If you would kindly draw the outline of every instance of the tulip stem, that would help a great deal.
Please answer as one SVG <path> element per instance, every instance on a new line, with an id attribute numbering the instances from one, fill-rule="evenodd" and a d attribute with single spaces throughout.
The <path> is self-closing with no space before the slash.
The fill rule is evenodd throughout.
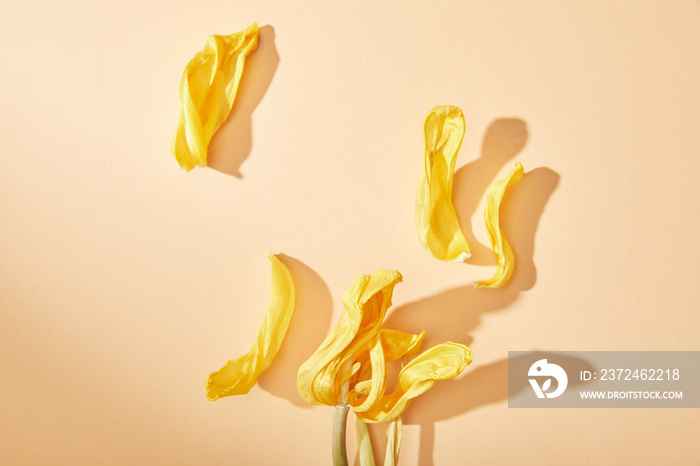
<path id="1" fill-rule="evenodd" d="M 342 404 L 335 406 L 334 412 L 332 446 L 333 454 L 333 466 L 348 466 L 346 447 L 346 430 L 347 416 L 349 408 L 347 404 Z"/>

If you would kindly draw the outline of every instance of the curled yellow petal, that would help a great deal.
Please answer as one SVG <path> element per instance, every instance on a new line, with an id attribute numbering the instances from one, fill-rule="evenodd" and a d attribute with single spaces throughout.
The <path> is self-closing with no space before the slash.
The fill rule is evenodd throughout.
<path id="1" fill-rule="evenodd" d="M 379 335 L 375 335 L 370 345 L 370 376 L 371 384 L 369 388 L 369 392 L 360 397 L 356 397 L 349 402 L 352 409 L 356 413 L 368 410 L 379 401 L 384 394 L 386 383 L 386 362 L 383 349 Z"/>
<path id="2" fill-rule="evenodd" d="M 424 123 L 425 139 L 425 157 L 424 166 L 419 182 L 416 203 L 416 226 L 419 238 L 426 251 L 435 258 L 445 261 L 463 261 L 471 256 L 467 242 L 460 228 L 452 201 L 453 179 L 457 155 L 465 132 L 465 123 L 463 113 L 458 107 L 446 105 L 436 107 L 429 112 Z"/>
<path id="3" fill-rule="evenodd" d="M 372 385 L 372 380 L 370 379 L 368 380 L 363 380 L 355 383 L 353 387 L 353 389 L 354 393 L 362 395 L 368 395 L 370 392 Z"/>
<path id="4" fill-rule="evenodd" d="M 417 353 L 420 349 L 425 333 L 424 331 L 419 334 L 411 334 L 389 329 L 381 329 L 380 335 L 386 361 L 392 361 L 397 360 L 404 356 L 411 356 Z"/>
<path id="5" fill-rule="evenodd" d="M 295 294 L 294 285 L 289 271 L 275 255 L 268 254 L 272 269 L 272 281 L 269 305 L 267 311 L 256 340 L 249 353 L 235 360 L 228 361 L 224 367 L 218 371 L 210 374 L 206 383 L 206 395 L 209 400 L 214 401 L 222 397 L 247 393 L 256 382 L 263 371 L 269 367 L 280 348 L 285 336 L 294 310 Z"/>
<path id="6" fill-rule="evenodd" d="M 504 286 L 508 281 L 514 269 L 514 258 L 512 250 L 509 244 L 506 240 L 500 227 L 499 214 L 499 209 L 508 186 L 519 179 L 523 176 L 523 166 L 517 162 L 515 168 L 510 172 L 506 178 L 495 183 L 488 189 L 484 217 L 488 235 L 497 261 L 497 268 L 495 274 L 489 280 L 476 282 L 476 286 L 485 287 L 498 288 Z"/>
<path id="7" fill-rule="evenodd" d="M 394 420 L 403 413 L 413 399 L 431 388 L 437 381 L 453 378 L 460 374 L 468 364 L 472 362 L 473 356 L 471 350 L 465 345 L 449 342 L 434 346 L 415 358 L 402 369 L 399 375 L 399 385 L 393 393 L 385 396 L 369 410 L 361 413 L 356 413 L 359 417 L 367 422 L 388 422 Z"/>
<path id="8" fill-rule="evenodd" d="M 243 71 L 245 59 L 258 45 L 258 25 L 254 23 L 244 30 L 227 36 L 213 35 L 208 38 L 205 48 L 196 54 L 185 67 L 181 81 L 179 93 L 181 102 L 181 108 L 177 130 L 173 142 L 172 151 L 179 165 L 189 171 L 196 166 L 206 166 L 207 158 L 207 148 L 212 137 L 226 119 L 231 110 Z"/>
<path id="9" fill-rule="evenodd" d="M 420 349 L 425 332 L 418 334 L 410 334 L 399 331 L 388 329 L 380 329 L 380 336 L 383 351 L 384 361 L 388 362 L 397 360 L 405 356 L 411 356 L 417 353 Z M 353 407 L 353 402 L 361 395 L 369 395 L 377 377 L 374 368 L 371 364 L 369 351 L 365 351 L 355 356 L 355 361 L 357 361 L 353 367 L 359 366 L 362 369 L 353 371 L 352 385 L 352 389 L 348 400 Z M 381 374 L 385 376 L 386 372 L 383 366 Z M 379 401 L 375 397 L 373 402 Z"/>
<path id="10" fill-rule="evenodd" d="M 383 395 L 385 380 L 384 358 L 379 331 L 387 310 L 390 306 L 394 286 L 403 279 L 398 271 L 380 270 L 370 274 L 357 277 L 343 295 L 344 310 L 338 322 L 314 354 L 300 367 L 297 377 L 297 387 L 300 394 L 308 403 L 334 406 L 341 401 L 340 386 L 339 380 L 354 363 L 355 354 L 368 350 L 371 368 L 372 386 L 366 399 L 358 400 L 353 409 L 365 409 Z M 343 368 L 350 362 L 348 369 Z M 366 372 L 360 369 L 360 373 Z"/>

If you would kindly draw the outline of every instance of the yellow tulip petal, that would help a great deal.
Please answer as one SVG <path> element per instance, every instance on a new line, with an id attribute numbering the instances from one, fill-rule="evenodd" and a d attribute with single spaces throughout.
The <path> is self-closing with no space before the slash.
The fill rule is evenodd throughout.
<path id="1" fill-rule="evenodd" d="M 356 383 L 353 388 L 354 392 L 358 394 L 367 395 L 369 394 L 372 386 L 372 381 L 371 379 L 369 380 L 364 380 Z"/>
<path id="2" fill-rule="evenodd" d="M 418 334 L 411 334 L 389 329 L 380 329 L 380 336 L 385 362 L 394 361 L 406 356 L 411 356 L 415 354 L 419 351 L 425 332 Z M 369 395 L 377 377 L 371 377 L 376 374 L 371 365 L 369 351 L 364 351 L 355 357 L 356 362 L 354 367 L 360 366 L 363 370 L 353 372 L 354 377 L 351 381 L 352 390 L 350 392 L 348 400 L 353 408 L 360 403 L 355 402 L 363 395 Z M 379 399 L 375 397 L 371 402 L 376 403 Z M 387 375 L 384 367 L 382 371 L 383 376 Z"/>
<path id="3" fill-rule="evenodd" d="M 514 269 L 514 258 L 512 250 L 509 244 L 506 240 L 500 227 L 499 214 L 499 209 L 508 186 L 519 179 L 523 176 L 523 167 L 520 163 L 516 163 L 516 167 L 512 170 L 506 178 L 495 183 L 488 189 L 484 218 L 488 234 L 497 262 L 497 268 L 493 277 L 488 280 L 475 282 L 477 286 L 484 287 L 498 288 L 504 286 L 508 281 Z"/>
<path id="4" fill-rule="evenodd" d="M 465 345 L 447 342 L 431 348 L 419 355 L 402 369 L 399 375 L 399 385 L 394 393 L 385 396 L 368 411 L 356 414 L 366 422 L 388 422 L 394 420 L 403 413 L 413 399 L 428 390 L 438 381 L 452 378 L 460 374 L 466 366 L 470 364 L 473 358 L 471 350 Z"/>
<path id="5" fill-rule="evenodd" d="M 381 329 L 380 335 L 384 352 L 385 361 L 392 361 L 397 360 L 404 356 L 410 356 L 416 354 L 420 349 L 425 333 L 424 331 L 419 334 L 411 334 L 389 329 Z"/>
<path id="6" fill-rule="evenodd" d="M 384 360 L 379 330 L 387 310 L 390 306 L 394 286 L 402 280 L 401 273 L 394 271 L 380 270 L 370 274 L 357 277 L 343 295 L 344 310 L 338 322 L 318 349 L 299 369 L 297 377 L 297 388 L 303 399 L 312 404 L 323 404 L 333 406 L 340 402 L 340 376 L 345 373 L 342 368 L 349 361 L 354 362 L 354 355 L 364 349 L 368 349 L 373 379 L 381 377 Z M 373 399 L 383 392 L 384 381 L 376 379 L 367 399 Z M 365 400 L 354 408 L 365 409 Z"/>
<path id="7" fill-rule="evenodd" d="M 359 370 L 354 373 L 349 384 L 350 390 L 346 401 L 352 405 L 359 405 L 360 401 L 365 399 L 371 392 L 373 384 L 372 372 L 373 372 L 368 345 L 367 349 L 361 351 L 355 354 L 354 358 L 355 364 L 360 366 Z M 386 370 L 384 369 L 382 374 L 386 375 Z"/>
<path id="8" fill-rule="evenodd" d="M 339 372 L 338 377 L 338 384 L 342 385 L 343 384 L 347 381 L 359 371 L 361 367 L 361 365 L 358 361 L 351 366 L 351 367 L 349 371 L 345 372 Z"/>
<path id="9" fill-rule="evenodd" d="M 180 86 L 181 110 L 177 130 L 173 142 L 172 151 L 179 165 L 189 171 L 196 166 L 206 166 L 207 158 L 207 148 L 212 137 L 226 119 L 231 110 L 243 71 L 245 59 L 258 45 L 258 25 L 254 23 L 246 29 L 228 36 L 214 35 L 210 36 L 204 49 L 196 54 L 185 67 Z"/>
<path id="10" fill-rule="evenodd" d="M 268 253 L 268 258 L 271 262 L 272 270 L 272 280 L 270 300 L 268 309 L 256 340 L 249 353 L 235 360 L 228 361 L 226 365 L 218 371 L 211 374 L 206 383 L 206 395 L 209 400 L 214 401 L 222 397 L 247 393 L 256 382 L 263 371 L 269 367 L 280 348 L 285 336 L 294 310 L 295 294 L 294 285 L 289 271 L 276 256 Z"/>
<path id="11" fill-rule="evenodd" d="M 420 349 L 425 332 L 418 334 L 411 334 L 389 329 L 380 329 L 380 335 L 381 343 L 385 362 L 394 361 L 406 356 L 411 356 L 417 353 Z M 360 411 L 355 407 L 360 404 L 356 401 L 363 395 L 370 395 L 372 389 L 380 375 L 386 377 L 386 368 L 381 366 L 380 373 L 371 365 L 369 349 L 361 352 L 355 356 L 355 366 L 360 366 L 361 370 L 352 372 L 354 376 L 351 380 L 352 389 L 350 392 L 348 400 L 355 411 Z M 376 403 L 379 399 L 375 397 L 370 403 Z"/>
<path id="12" fill-rule="evenodd" d="M 366 411 L 378 402 L 384 394 L 386 383 L 386 362 L 380 336 L 376 335 L 371 343 L 369 352 L 371 369 L 370 374 L 370 388 L 366 396 L 359 397 L 355 397 L 350 401 L 350 405 L 355 413 Z"/>
<path id="13" fill-rule="evenodd" d="M 424 123 L 425 139 L 425 160 L 419 183 L 416 204 L 416 226 L 419 238 L 426 251 L 435 258 L 445 261 L 463 261 L 471 256 L 467 242 L 460 228 L 452 201 L 453 180 L 457 155 L 465 132 L 465 123 L 463 113 L 458 107 L 446 105 L 436 107 L 429 112 Z"/>

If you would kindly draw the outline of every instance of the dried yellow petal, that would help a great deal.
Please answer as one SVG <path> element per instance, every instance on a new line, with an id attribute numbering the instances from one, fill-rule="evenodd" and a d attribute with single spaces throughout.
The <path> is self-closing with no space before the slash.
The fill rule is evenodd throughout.
<path id="1" fill-rule="evenodd" d="M 370 275 L 362 275 L 356 278 L 343 296 L 344 310 L 337 324 L 316 352 L 300 368 L 297 378 L 297 388 L 302 397 L 311 404 L 323 404 L 345 408 L 350 407 L 358 418 L 366 422 L 384 422 L 395 421 L 404 411 L 412 400 L 433 386 L 437 381 L 451 378 L 461 373 L 472 360 L 471 350 L 464 345 L 448 342 L 429 349 L 407 364 L 400 372 L 398 388 L 391 395 L 385 395 L 386 379 L 386 362 L 414 354 L 419 350 L 425 332 L 416 335 L 380 328 L 391 301 L 394 286 L 403 279 L 397 271 L 380 270 Z M 396 442 L 400 441 L 400 423 L 398 423 L 399 431 L 394 433 Z M 390 458 L 397 459 L 398 442 Z"/>
<path id="2" fill-rule="evenodd" d="M 365 398 L 357 397 L 350 401 L 350 405 L 355 413 L 366 411 L 379 401 L 384 394 L 386 383 L 386 361 L 384 358 L 383 348 L 378 334 L 373 337 L 373 341 L 371 342 L 369 351 L 371 372 L 370 371 L 371 381 L 370 389 Z"/>
<path id="3" fill-rule="evenodd" d="M 415 358 L 402 369 L 399 375 L 399 385 L 393 393 L 385 396 L 370 409 L 356 415 L 366 422 L 388 422 L 394 420 L 403 413 L 410 403 L 412 399 L 422 394 L 433 386 L 437 381 L 449 379 L 458 376 L 472 361 L 473 355 L 470 349 L 465 345 L 449 342 L 434 346 Z"/>
<path id="4" fill-rule="evenodd" d="M 506 178 L 495 183 L 488 189 L 484 218 L 488 234 L 497 262 L 497 268 L 493 277 L 488 280 L 475 282 L 477 286 L 484 287 L 498 288 L 504 286 L 508 281 L 514 269 L 514 258 L 512 250 L 509 244 L 506 240 L 500 227 L 499 214 L 499 209 L 508 186 L 519 179 L 523 176 L 523 167 L 520 163 L 516 163 L 516 167 L 512 170 Z"/>
<path id="5" fill-rule="evenodd" d="M 294 285 L 289 271 L 276 256 L 268 253 L 268 258 L 271 262 L 272 274 L 270 300 L 266 314 L 256 340 L 248 354 L 235 360 L 228 361 L 224 367 L 218 371 L 211 374 L 206 383 L 206 395 L 209 400 L 214 401 L 222 397 L 247 393 L 256 382 L 263 371 L 269 367 L 278 352 L 286 334 L 294 310 L 295 294 Z"/>
<path id="6" fill-rule="evenodd" d="M 380 329 L 380 335 L 381 343 L 385 362 L 397 360 L 405 356 L 411 356 L 415 354 L 419 351 L 425 332 L 418 334 L 411 334 L 389 329 Z M 368 350 L 361 352 L 355 356 L 353 368 L 359 366 L 362 370 L 356 370 L 352 372 L 354 376 L 351 380 L 352 389 L 349 394 L 348 401 L 355 411 L 359 411 L 354 405 L 359 396 L 370 394 L 373 387 L 378 376 L 386 376 L 385 364 L 381 364 L 381 374 L 375 373 L 375 366 L 371 366 L 370 355 Z M 376 396 L 371 402 L 379 401 Z"/>
<path id="7" fill-rule="evenodd" d="M 340 385 L 339 380 L 355 362 L 354 356 L 364 350 L 369 352 L 369 363 L 371 367 L 372 386 L 365 400 L 357 402 L 353 409 L 363 410 L 380 398 L 383 394 L 385 383 L 385 361 L 379 331 L 387 310 L 390 306 L 394 286 L 402 280 L 401 274 L 395 271 L 379 270 L 370 275 L 362 275 L 356 278 L 343 295 L 344 310 L 338 322 L 318 349 L 299 369 L 297 377 L 297 387 L 300 394 L 308 403 L 334 406 L 341 401 Z M 349 363 L 349 368 L 342 369 Z"/>
<path id="8" fill-rule="evenodd" d="M 254 23 L 246 29 L 227 36 L 213 35 L 208 38 L 206 46 L 191 59 L 184 69 L 179 91 L 181 103 L 181 110 L 177 129 L 173 142 L 172 151 L 179 165 L 189 171 L 196 166 L 206 166 L 208 145 L 213 135 L 225 121 L 232 108 L 244 67 L 245 57 L 257 47 L 258 39 L 258 25 Z"/>
<path id="9" fill-rule="evenodd" d="M 357 394 L 364 395 L 368 395 L 370 392 L 372 385 L 372 380 L 362 380 L 364 381 L 356 382 L 353 387 L 353 391 Z"/>
<path id="10" fill-rule="evenodd" d="M 424 331 L 419 334 L 411 334 L 389 329 L 381 329 L 380 335 L 386 361 L 393 361 L 405 356 L 411 356 L 417 353 L 420 349 L 425 333 Z"/>
<path id="11" fill-rule="evenodd" d="M 465 132 L 465 123 L 463 113 L 458 107 L 446 105 L 436 107 L 429 112 L 424 123 L 425 139 L 425 157 L 424 166 L 419 182 L 416 203 L 416 226 L 419 238 L 426 251 L 435 258 L 445 261 L 463 261 L 471 256 L 467 242 L 460 228 L 452 200 L 453 180 L 457 155 Z"/>

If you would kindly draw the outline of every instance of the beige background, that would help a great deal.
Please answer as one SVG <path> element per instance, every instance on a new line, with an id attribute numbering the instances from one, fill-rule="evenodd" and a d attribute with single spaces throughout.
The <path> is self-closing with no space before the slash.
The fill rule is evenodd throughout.
<path id="1" fill-rule="evenodd" d="M 295 369 L 314 349 L 340 314 L 340 295 L 356 275 L 391 267 L 404 273 L 387 325 L 400 330 L 428 330 L 427 345 L 450 339 L 471 344 L 476 361 L 458 379 L 444 383 L 413 403 L 406 414 L 401 465 L 518 464 L 699 464 L 698 410 L 508 410 L 506 396 L 507 350 L 700 350 L 698 211 L 700 163 L 700 1 L 654 1 L 390 2 L 168 2 L 132 1 L 116 4 L 78 0 L 69 2 L 14 2 L 4 5 L 0 23 L 0 450 L 3 465 L 74 465 L 329 464 L 331 408 L 305 406 L 294 390 Z M 259 48 L 249 59 L 235 110 L 211 145 L 213 169 L 180 170 L 168 152 L 179 109 L 177 91 L 183 67 L 211 34 L 236 32 L 255 20 L 262 26 Z M 416 238 L 413 213 L 416 185 L 423 158 L 423 116 L 439 103 L 462 107 L 468 126 L 456 173 L 454 203 L 476 253 L 472 265 L 440 263 L 426 255 Z M 203 396 L 206 375 L 249 349 L 267 304 L 269 289 L 268 251 L 284 254 L 298 287 L 298 309 L 280 358 L 248 395 L 209 402 Z M 502 224 L 515 249 L 518 268 L 508 288 L 474 291 L 471 282 L 491 276 L 494 268 L 481 218 L 485 188 L 510 170 L 517 159 L 528 172 L 505 200 Z M 384 425 L 372 430 L 378 452 L 385 450 Z"/>

